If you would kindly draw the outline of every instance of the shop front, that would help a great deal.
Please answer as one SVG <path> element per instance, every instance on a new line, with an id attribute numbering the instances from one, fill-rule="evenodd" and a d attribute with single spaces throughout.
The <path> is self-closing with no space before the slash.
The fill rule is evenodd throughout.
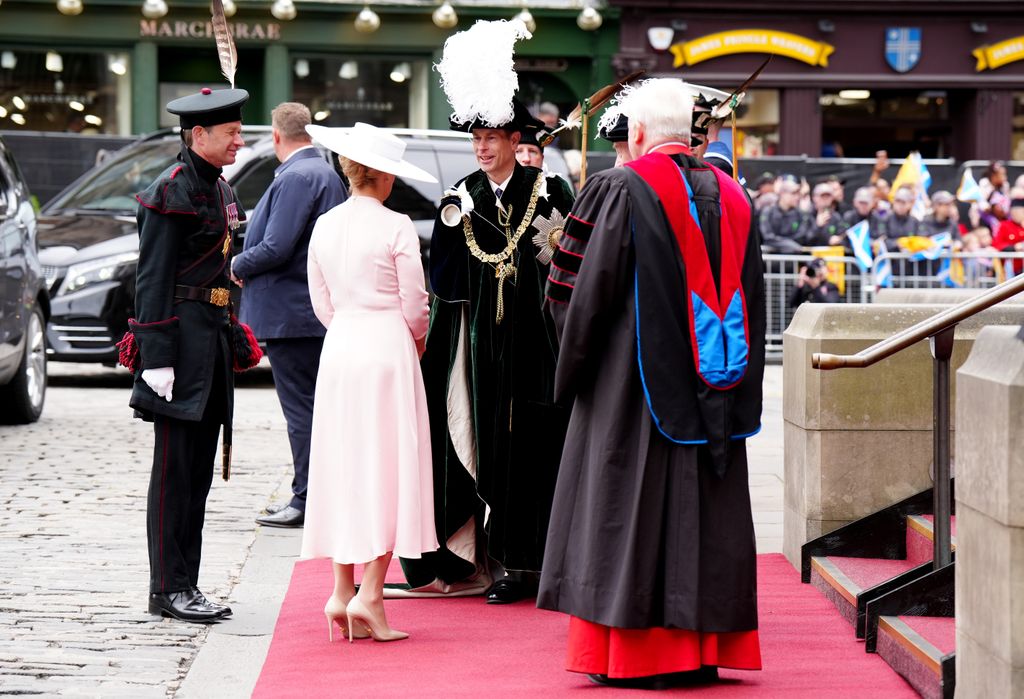
<path id="1" fill-rule="evenodd" d="M 204 86 L 224 85 L 217 62 L 206 0 L 173 2 L 162 17 L 142 16 L 143 3 L 89 2 L 78 15 L 62 15 L 52 2 L 5 0 L 0 7 L 0 130 L 57 131 L 124 135 L 145 133 L 176 122 L 162 108 L 169 100 Z M 318 124 L 347 126 L 358 120 L 396 128 L 447 128 L 448 106 L 431 66 L 439 60 L 445 38 L 481 19 L 510 18 L 522 9 L 521 3 L 499 0 L 486 6 L 458 7 L 458 24 L 444 29 L 431 20 L 438 2 L 414 0 L 373 6 L 376 22 L 355 22 L 364 5 L 295 2 L 295 16 L 288 21 L 273 16 L 270 1 L 257 6 L 241 2 L 229 22 L 238 50 L 237 84 L 253 95 L 242 114 L 246 123 L 267 124 L 271 108 L 282 101 L 295 100 L 308 104 Z M 583 30 L 577 23 L 580 4 L 571 0 L 530 3 L 536 30 L 532 39 L 516 45 L 521 97 L 530 106 L 549 100 L 566 112 L 583 95 L 612 79 L 611 58 L 618 49 L 618 29 L 614 10 L 605 10 L 599 27 Z"/>
<path id="2" fill-rule="evenodd" d="M 1004 159 L 1024 157 L 1024 17 L 1008 2 L 948 2 L 944 0 L 890 2 L 874 0 L 836 1 L 792 0 L 781 7 L 736 0 L 714 2 L 659 2 L 652 0 L 614 0 L 620 9 L 621 51 L 614 59 L 618 73 L 641 68 L 660 76 L 672 76 L 726 90 L 736 89 L 770 54 L 772 59 L 749 92 L 737 119 L 741 156 L 786 155 L 873 157 L 879 149 L 899 158 L 914 149 L 931 158 Z"/>

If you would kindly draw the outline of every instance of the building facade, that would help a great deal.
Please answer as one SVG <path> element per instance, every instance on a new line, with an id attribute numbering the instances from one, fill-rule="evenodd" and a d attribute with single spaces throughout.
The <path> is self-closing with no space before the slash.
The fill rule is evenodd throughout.
<path id="1" fill-rule="evenodd" d="M 79 1 L 5 0 L 0 5 L 0 130 L 71 131 L 124 135 L 145 133 L 176 122 L 162 107 L 171 99 L 206 86 L 226 85 L 218 68 L 207 0 L 170 0 L 163 16 L 153 16 L 161 1 L 143 1 L 85 0 L 79 15 L 62 12 Z M 308 104 L 318 123 L 345 126 L 360 120 L 383 126 L 414 128 L 446 128 L 449 108 L 432 67 L 440 58 L 445 38 L 481 19 L 512 18 L 526 5 L 512 0 L 454 2 L 459 21 L 453 28 L 440 28 L 431 18 L 441 3 L 433 0 L 393 0 L 369 4 L 378 21 L 355 25 L 363 4 L 295 1 L 292 5 L 294 17 L 287 21 L 272 14 L 274 3 L 237 1 L 237 10 L 228 20 L 239 52 L 236 86 L 246 88 L 252 96 L 242 115 L 247 123 L 268 124 L 270 110 L 281 101 L 295 100 Z M 601 26 L 584 30 L 578 23 L 582 5 L 576 0 L 550 0 L 528 4 L 536 27 L 533 38 L 516 46 L 521 98 L 530 106 L 549 100 L 567 112 L 581 97 L 613 78 L 612 57 L 618 49 L 619 34 L 614 9 L 601 8 Z"/>
<path id="2" fill-rule="evenodd" d="M 832 0 L 788 0 L 783 4 L 744 0 L 612 0 L 620 10 L 621 49 L 614 59 L 619 74 L 640 68 L 659 76 L 671 76 L 727 90 L 738 88 L 769 54 L 774 54 L 746 98 L 739 120 L 742 156 L 787 155 L 870 157 L 883 148 L 896 158 L 918 149 L 925 157 L 952 157 L 958 159 L 1024 159 L 1024 16 L 1020 0 Z"/>

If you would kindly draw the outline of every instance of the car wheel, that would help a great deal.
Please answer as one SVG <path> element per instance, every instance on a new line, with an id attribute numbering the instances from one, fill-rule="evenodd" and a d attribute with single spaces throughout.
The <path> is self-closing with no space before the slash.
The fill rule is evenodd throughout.
<path id="1" fill-rule="evenodd" d="M 0 388 L 0 419 L 7 423 L 20 424 L 35 422 L 41 415 L 44 403 L 47 383 L 47 363 L 45 351 L 44 320 L 41 310 L 37 306 L 30 312 L 23 357 L 16 373 L 8 385 Z"/>

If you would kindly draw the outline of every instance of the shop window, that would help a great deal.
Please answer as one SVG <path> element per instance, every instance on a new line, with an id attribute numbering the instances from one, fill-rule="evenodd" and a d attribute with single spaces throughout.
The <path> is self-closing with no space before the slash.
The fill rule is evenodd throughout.
<path id="1" fill-rule="evenodd" d="M 1014 92 L 1012 125 L 1011 160 L 1024 160 L 1024 92 Z"/>
<path id="2" fill-rule="evenodd" d="M 398 57 L 378 58 L 363 56 L 328 56 L 308 54 L 295 54 L 292 61 L 293 77 L 293 99 L 310 107 L 315 123 L 330 126 L 349 126 L 359 121 L 381 127 L 402 128 L 427 128 L 427 89 L 428 61 Z"/>
<path id="3" fill-rule="evenodd" d="M 778 90 L 757 89 L 749 91 L 737 111 L 737 129 L 736 148 L 738 157 L 758 157 L 778 154 L 780 99 Z M 725 126 L 729 124 L 727 119 Z"/>
<path id="4" fill-rule="evenodd" d="M 909 91 L 854 89 L 823 92 L 818 100 L 822 110 L 823 132 L 823 156 L 874 157 L 878 150 L 887 150 L 890 156 L 902 157 L 914 149 L 927 158 L 947 157 L 951 132 L 949 95 L 943 90 Z"/>
<path id="5" fill-rule="evenodd" d="M 5 47 L 0 49 L 0 129 L 126 135 L 130 133 L 130 67 L 127 53 L 44 51 Z"/>

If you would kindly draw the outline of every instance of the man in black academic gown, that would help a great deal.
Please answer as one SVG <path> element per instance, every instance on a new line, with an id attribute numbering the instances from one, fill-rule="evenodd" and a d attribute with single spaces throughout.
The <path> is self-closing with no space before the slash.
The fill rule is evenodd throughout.
<path id="1" fill-rule="evenodd" d="M 169 103 L 166 110 L 180 117 L 182 142 L 179 159 L 138 196 L 139 255 L 134 316 L 128 323 L 139 353 L 134 362 L 126 355 L 121 359 L 136 375 L 130 402 L 137 416 L 154 422 L 155 444 L 147 507 L 147 527 L 150 567 L 149 612 L 191 622 L 211 622 L 231 614 L 230 608 L 207 600 L 198 587 L 206 499 L 211 486 L 219 433 L 224 426 L 224 469 L 227 478 L 233 398 L 233 353 L 228 289 L 232 234 L 245 215 L 230 186 L 220 177 L 222 168 L 235 160 L 237 150 L 244 145 L 241 135 L 241 107 L 249 97 L 245 89 L 204 90 Z"/>
<path id="2" fill-rule="evenodd" d="M 623 99 L 632 162 L 592 175 L 579 197 L 553 260 L 547 290 L 549 304 L 565 309 L 556 315 L 560 338 L 555 397 L 572 408 L 554 499 L 537 606 L 570 614 L 568 669 L 589 674 L 597 682 L 652 687 L 715 678 L 715 666 L 760 670 L 757 630 L 755 541 L 748 486 L 745 439 L 759 431 L 765 336 L 765 307 L 760 246 L 747 195 L 732 178 L 693 155 L 690 145 L 691 92 L 680 80 L 648 80 Z"/>

